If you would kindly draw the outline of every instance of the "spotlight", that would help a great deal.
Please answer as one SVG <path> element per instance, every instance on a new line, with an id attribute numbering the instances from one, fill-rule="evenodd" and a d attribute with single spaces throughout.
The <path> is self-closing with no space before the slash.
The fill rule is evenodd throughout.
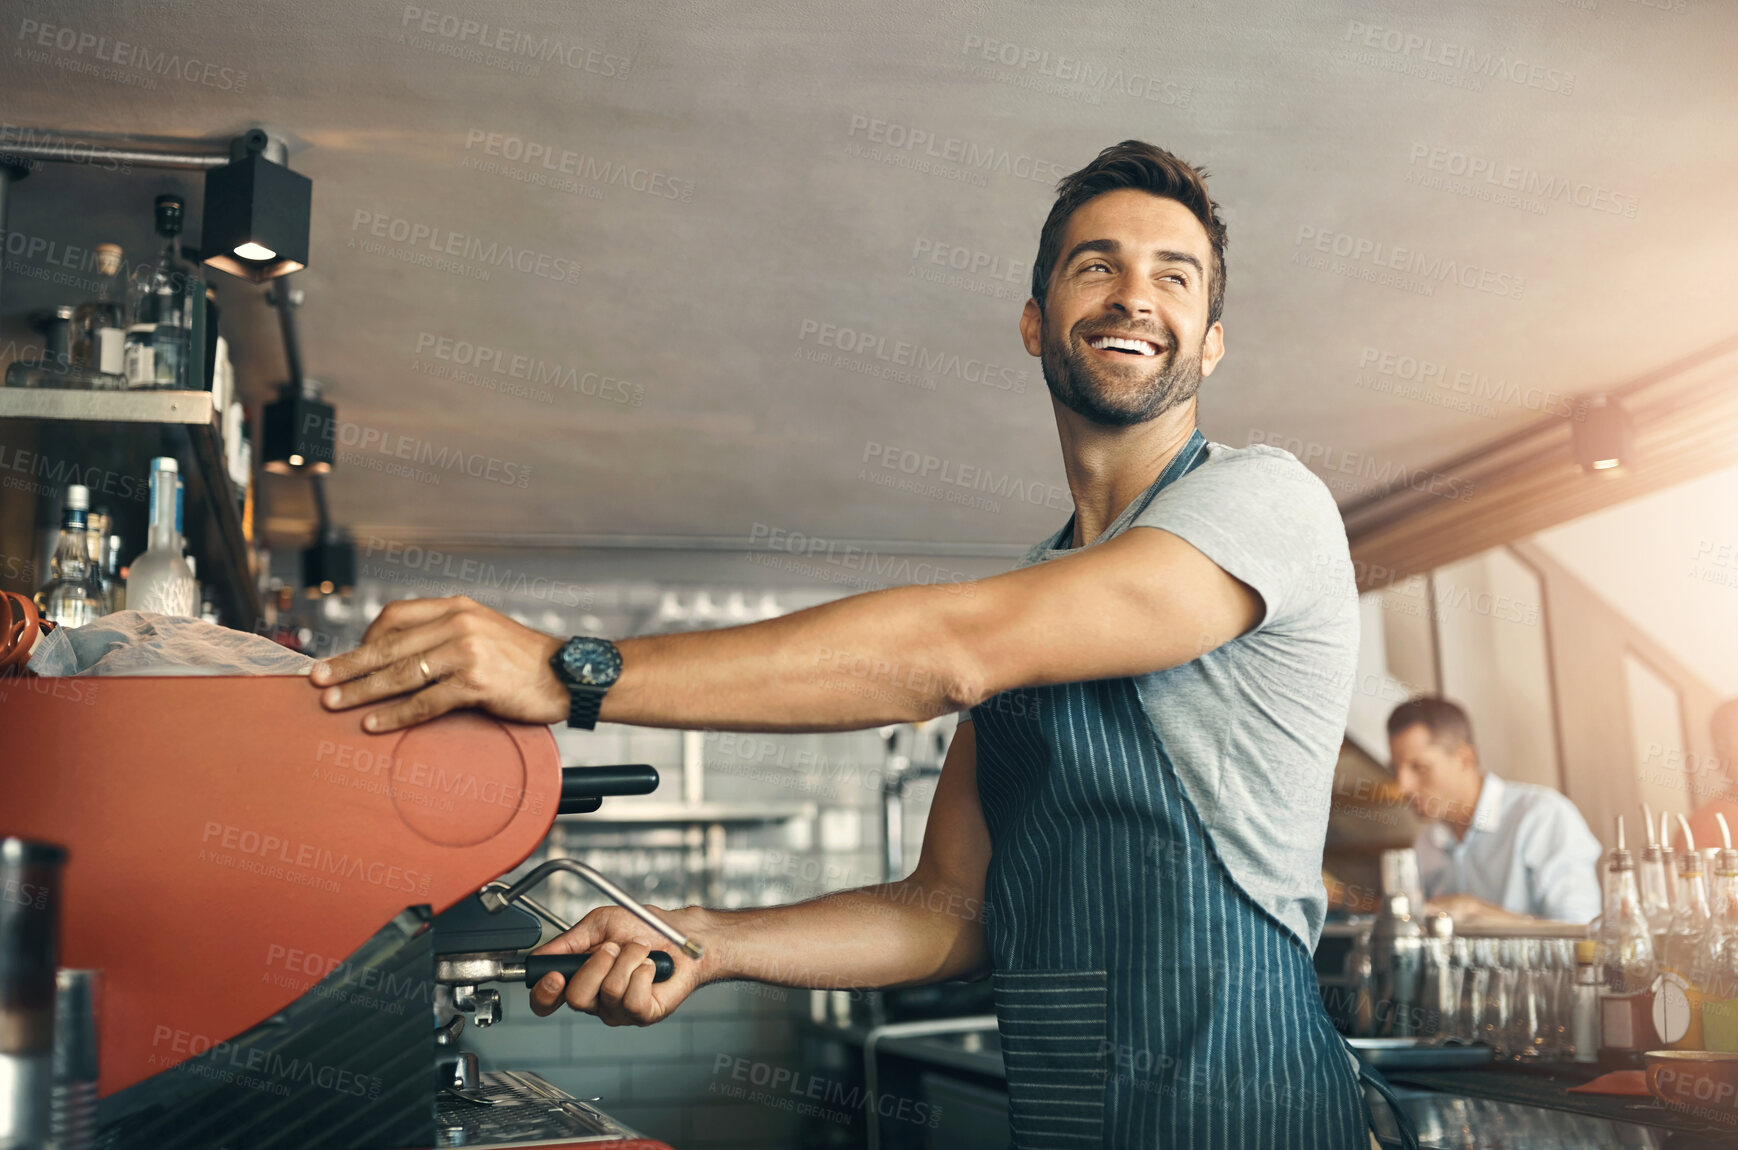
<path id="1" fill-rule="evenodd" d="M 306 596 L 312 598 L 333 594 L 348 595 L 353 591 L 356 578 L 356 548 L 348 535 L 341 532 L 301 550 L 302 577 Z"/>
<path id="2" fill-rule="evenodd" d="M 268 150 L 282 156 L 282 146 L 260 129 L 252 129 L 231 143 L 232 162 L 206 172 L 201 249 L 205 264 L 258 283 L 299 270 L 307 265 L 311 202 L 311 180 L 266 157 Z"/>
<path id="3" fill-rule="evenodd" d="M 1614 400 L 1607 396 L 1596 396 L 1586 401 L 1581 410 L 1582 419 L 1573 426 L 1573 445 L 1575 461 L 1588 474 L 1614 471 L 1633 462 L 1634 424 L 1627 412 Z"/>
<path id="4" fill-rule="evenodd" d="M 266 470 L 279 475 L 318 475 L 330 472 L 335 458 L 335 407 L 320 400 L 318 384 L 306 379 L 299 393 L 293 382 L 282 385 L 278 399 L 265 406 L 262 424 L 263 465 Z"/>

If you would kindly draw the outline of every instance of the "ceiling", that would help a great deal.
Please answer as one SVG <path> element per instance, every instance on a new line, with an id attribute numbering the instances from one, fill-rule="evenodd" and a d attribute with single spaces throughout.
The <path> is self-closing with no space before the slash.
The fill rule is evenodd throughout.
<path id="1" fill-rule="evenodd" d="M 30 127 L 225 138 L 257 122 L 291 137 L 293 166 L 314 180 L 312 251 L 300 320 L 305 362 L 346 424 L 329 490 L 334 517 L 363 533 L 425 541 L 595 543 L 619 536 L 743 540 L 775 530 L 950 548 L 1030 542 L 1056 528 L 1068 512 L 1048 396 L 1014 326 L 1053 180 L 1124 137 L 1152 140 L 1209 169 L 1230 230 L 1225 360 L 1202 392 L 1201 423 L 1212 439 L 1288 444 L 1348 502 L 1404 468 L 1428 466 L 1738 331 L 1729 276 L 1738 259 L 1737 6 L 1712 0 L 1510 0 L 1459 5 L 1308 2 L 1005 4 L 896 0 L 869 5 L 518 0 L 459 8 L 338 0 L 251 6 L 194 0 L 172 6 L 33 3 L 0 58 L 5 121 Z M 198 201 L 197 173 L 49 164 L 15 187 L 11 231 L 85 247 L 111 238 L 144 252 L 153 195 L 178 187 Z M 276 327 L 259 289 L 215 273 L 244 394 L 261 402 L 286 374 Z M 70 298 L 27 253 L 8 256 L 1 306 L 9 338 L 27 337 L 26 310 Z M 313 512 L 302 484 L 270 481 L 267 524 L 284 538 L 304 532 Z M 838 330 L 921 348 L 928 365 L 889 367 L 869 348 L 836 365 Z M 459 363 L 478 346 L 542 385 Z M 923 457 L 946 472 L 921 483 L 879 462 Z"/>

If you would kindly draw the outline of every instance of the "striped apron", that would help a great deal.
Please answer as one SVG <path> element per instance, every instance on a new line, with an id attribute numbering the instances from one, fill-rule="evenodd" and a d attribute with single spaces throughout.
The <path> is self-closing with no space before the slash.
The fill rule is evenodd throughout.
<path id="1" fill-rule="evenodd" d="M 1367 1117 L 1353 1061 L 1322 1007 L 1311 956 L 1301 940 L 1243 893 L 1217 856 L 1142 706 L 1133 678 L 1121 678 L 1005 691 L 974 708 L 979 796 L 993 845 L 986 890 L 994 989 L 1016 1147 L 1221 1147 L 1232 1150 L 1368 1148 Z M 1197 431 L 1152 489 L 1171 483 L 1205 459 L 1205 441 Z"/>

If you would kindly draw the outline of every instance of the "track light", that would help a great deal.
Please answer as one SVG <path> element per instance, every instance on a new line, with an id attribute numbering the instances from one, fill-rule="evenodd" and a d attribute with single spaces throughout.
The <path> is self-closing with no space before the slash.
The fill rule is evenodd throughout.
<path id="1" fill-rule="evenodd" d="M 231 143 L 231 163 L 206 172 L 201 249 L 205 264 L 257 283 L 303 269 L 307 265 L 311 206 L 311 180 L 266 156 L 268 152 L 283 156 L 282 145 L 261 129 L 252 129 Z"/>
<path id="2" fill-rule="evenodd" d="M 1581 410 L 1583 417 L 1573 426 L 1573 444 L 1575 460 L 1585 473 L 1592 474 L 1615 471 L 1633 462 L 1634 424 L 1627 412 L 1614 400 L 1606 396 L 1596 396 L 1586 401 Z"/>
<path id="3" fill-rule="evenodd" d="M 335 407 L 320 400 L 318 383 L 305 379 L 300 390 L 292 382 L 282 385 L 278 399 L 265 406 L 262 424 L 262 457 L 264 469 L 279 475 L 320 475 L 330 472 L 335 458 Z"/>

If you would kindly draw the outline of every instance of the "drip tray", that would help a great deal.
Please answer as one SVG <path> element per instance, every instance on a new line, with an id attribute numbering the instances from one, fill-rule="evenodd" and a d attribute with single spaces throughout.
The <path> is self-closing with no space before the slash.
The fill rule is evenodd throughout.
<path id="1" fill-rule="evenodd" d="M 638 1134 L 588 1104 L 565 1093 L 534 1073 L 522 1071 L 484 1072 L 478 1093 L 493 1105 L 472 1103 L 443 1090 L 438 1097 L 436 1119 L 439 1147 L 464 1147 L 482 1150 L 559 1142 L 602 1143 L 637 1138 Z"/>

